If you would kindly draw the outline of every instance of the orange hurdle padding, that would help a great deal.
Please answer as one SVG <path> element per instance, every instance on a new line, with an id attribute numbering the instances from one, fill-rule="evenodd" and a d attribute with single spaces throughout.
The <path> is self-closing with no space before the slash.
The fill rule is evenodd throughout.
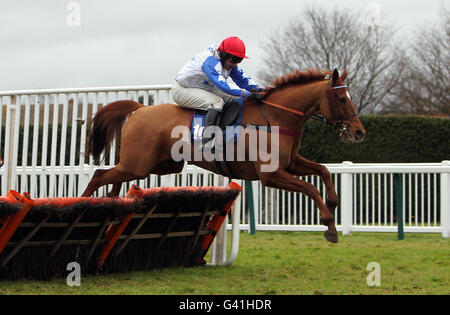
<path id="1" fill-rule="evenodd" d="M 129 204 L 134 202 L 134 200 L 112 197 L 114 198 L 106 197 L 97 198 L 87 197 L 59 197 L 57 198 L 37 198 L 33 200 L 33 206 L 44 206 L 49 205 L 59 207 L 63 207 L 72 205 L 86 202 L 90 205 L 94 205 L 106 203 L 110 202 L 116 204 Z"/>
<path id="2" fill-rule="evenodd" d="M 7 244 L 17 229 L 20 224 L 26 216 L 30 210 L 33 204 L 33 201 L 28 193 L 21 195 L 17 191 L 10 190 L 6 198 L 12 203 L 22 203 L 22 208 L 18 212 L 10 215 L 4 220 L 3 219 L 3 224 L 0 230 L 0 255 Z"/>
<path id="3" fill-rule="evenodd" d="M 98 270 L 102 268 L 106 259 L 120 236 L 123 232 L 130 221 L 134 215 L 134 211 L 128 214 L 119 218 L 121 220 L 120 224 L 110 225 L 106 231 L 105 236 L 108 242 L 105 246 L 99 258 L 99 261 L 97 269 Z M 126 198 L 130 198 L 134 200 L 142 198 L 143 189 L 136 185 L 132 185 L 126 195 Z"/>
<path id="4" fill-rule="evenodd" d="M 0 196 L 0 202 L 11 203 L 11 202 L 10 198 L 6 197 Z M 0 217 L 0 224 L 2 224 L 6 221 L 8 216 L 4 216 L 6 217 Z"/>
<path id="5" fill-rule="evenodd" d="M 207 263 L 203 258 L 206 254 L 210 247 L 217 233 L 220 229 L 229 213 L 235 201 L 234 200 L 226 204 L 222 212 L 213 216 L 208 223 L 207 228 L 208 234 L 204 235 L 202 247 L 202 254 L 200 260 L 201 265 Z M 229 183 L 229 188 L 238 189 L 242 192 L 242 187 L 238 184 L 234 182 Z"/>

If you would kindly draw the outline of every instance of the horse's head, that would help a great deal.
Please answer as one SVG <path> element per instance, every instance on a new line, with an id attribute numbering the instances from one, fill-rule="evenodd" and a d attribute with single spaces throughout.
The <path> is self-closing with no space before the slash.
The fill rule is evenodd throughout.
<path id="1" fill-rule="evenodd" d="M 336 68 L 332 74 L 326 92 L 326 97 L 322 98 L 320 105 L 320 111 L 322 115 L 326 120 L 337 128 L 343 141 L 355 142 L 359 142 L 363 140 L 366 133 L 365 129 L 358 117 L 352 99 L 344 82 L 347 75 L 346 69 L 340 76 Z"/>

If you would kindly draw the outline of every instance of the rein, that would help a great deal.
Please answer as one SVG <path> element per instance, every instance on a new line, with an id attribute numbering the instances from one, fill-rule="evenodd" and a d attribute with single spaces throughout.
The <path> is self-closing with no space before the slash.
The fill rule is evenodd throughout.
<path id="1" fill-rule="evenodd" d="M 313 115 L 309 115 L 304 113 L 282 105 L 263 100 L 263 103 L 276 108 L 286 111 L 299 116 L 304 117 L 302 116 L 308 117 L 334 127 L 339 130 L 340 136 L 347 129 L 349 122 L 343 122 L 350 118 L 358 115 L 358 113 L 354 113 L 343 117 L 339 117 L 336 121 L 331 121 L 324 117 L 318 114 Z M 345 85 L 341 85 L 343 86 L 330 87 L 333 91 L 337 89 L 346 88 L 349 87 Z M 269 120 L 263 109 L 259 107 L 260 110 L 270 126 Z"/>
<path id="2" fill-rule="evenodd" d="M 270 102 L 266 101 L 261 101 L 264 103 L 273 107 L 275 107 L 281 109 L 285 111 L 287 111 L 300 116 L 304 116 L 305 114 L 302 112 L 286 107 L 285 106 Z"/>

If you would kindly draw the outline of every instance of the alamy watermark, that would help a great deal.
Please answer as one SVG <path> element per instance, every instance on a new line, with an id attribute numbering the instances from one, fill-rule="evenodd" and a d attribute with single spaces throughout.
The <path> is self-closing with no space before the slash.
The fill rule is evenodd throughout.
<path id="1" fill-rule="evenodd" d="M 367 277 L 366 280 L 367 285 L 371 287 L 378 286 L 382 285 L 381 284 L 381 267 L 379 263 L 375 262 L 370 262 L 367 266 L 366 270 L 371 271 Z"/>
<path id="2" fill-rule="evenodd" d="M 72 1 L 66 4 L 66 11 L 68 12 L 66 18 L 66 24 L 70 27 L 80 27 L 81 25 L 81 7 L 80 3 L 75 1 Z"/>
<path id="3" fill-rule="evenodd" d="M 271 126 L 270 130 L 265 126 L 259 126 L 258 131 L 254 128 L 244 128 L 241 126 L 227 126 L 225 130 L 225 139 L 233 139 L 226 143 L 223 143 L 223 130 L 216 126 L 205 127 L 194 127 L 194 150 L 192 150 L 191 131 L 189 127 L 185 126 L 177 126 L 172 129 L 171 138 L 178 139 L 173 145 L 171 149 L 171 156 L 174 161 L 178 162 L 184 160 L 188 162 L 201 161 L 225 161 L 229 162 L 238 161 L 260 161 L 260 172 L 275 172 L 279 167 L 279 126 Z M 215 141 L 214 150 L 210 149 L 200 150 L 199 146 L 201 142 L 201 136 L 206 137 L 214 135 Z M 234 138 L 238 139 L 235 144 Z"/>
<path id="4" fill-rule="evenodd" d="M 66 284 L 69 286 L 80 286 L 81 284 L 81 267 L 79 263 L 75 262 L 69 262 L 71 263 L 67 264 L 66 270 L 71 272 L 67 275 L 66 280 Z"/>

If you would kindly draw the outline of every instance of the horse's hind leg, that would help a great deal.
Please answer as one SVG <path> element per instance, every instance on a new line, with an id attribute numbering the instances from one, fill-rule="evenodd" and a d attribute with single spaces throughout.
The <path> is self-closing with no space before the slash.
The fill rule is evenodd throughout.
<path id="1" fill-rule="evenodd" d="M 119 171 L 114 167 L 114 168 L 107 170 L 96 170 L 93 176 L 85 190 L 82 195 L 82 197 L 88 197 L 93 195 L 96 190 L 105 185 L 109 184 L 113 184 L 113 190 L 107 195 L 111 197 L 119 195 L 122 183 L 122 182 L 131 181 L 140 177 L 134 174 L 126 173 Z"/>

